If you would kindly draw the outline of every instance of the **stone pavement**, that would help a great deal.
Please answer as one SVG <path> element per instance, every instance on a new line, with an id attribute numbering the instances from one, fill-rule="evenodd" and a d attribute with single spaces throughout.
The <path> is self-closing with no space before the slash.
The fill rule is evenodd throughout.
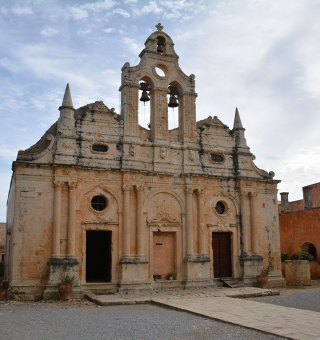
<path id="1" fill-rule="evenodd" d="M 320 339 L 320 313 L 293 308 L 285 307 L 240 299 L 242 297 L 254 297 L 280 294 L 276 291 L 248 287 L 239 289 L 221 288 L 185 291 L 187 290 L 159 292 L 146 292 L 125 294 L 103 295 L 88 294 L 88 298 L 101 305 L 128 304 L 150 303 L 185 311 L 210 318 L 281 336 L 291 339 L 299 339 L 303 340 Z"/>

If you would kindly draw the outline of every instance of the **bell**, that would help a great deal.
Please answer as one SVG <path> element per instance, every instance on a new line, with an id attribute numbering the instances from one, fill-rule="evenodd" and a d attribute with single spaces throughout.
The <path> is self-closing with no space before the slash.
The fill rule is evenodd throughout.
<path id="1" fill-rule="evenodd" d="M 179 105 L 175 96 L 171 95 L 170 98 L 168 105 L 168 107 L 173 108 L 178 107 Z"/>
<path id="2" fill-rule="evenodd" d="M 162 53 L 163 53 L 163 47 L 162 42 L 159 42 L 158 46 L 157 47 L 157 52 Z"/>
<path id="3" fill-rule="evenodd" d="M 146 90 L 143 90 L 142 93 L 140 100 L 140 101 L 145 102 L 150 101 L 150 99 L 148 95 Z"/>

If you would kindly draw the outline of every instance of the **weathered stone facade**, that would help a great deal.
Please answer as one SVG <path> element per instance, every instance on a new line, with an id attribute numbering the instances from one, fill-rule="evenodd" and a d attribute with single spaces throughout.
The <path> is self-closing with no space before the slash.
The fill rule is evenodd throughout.
<path id="1" fill-rule="evenodd" d="M 165 287 L 194 287 L 215 286 L 214 273 L 226 274 L 252 284 L 263 265 L 272 267 L 271 285 L 281 284 L 280 247 L 277 207 L 277 180 L 273 179 L 275 173 L 262 171 L 252 162 L 255 158 L 247 145 L 239 114 L 237 110 L 232 131 L 215 116 L 196 122 L 196 108 L 195 75 L 186 76 L 180 69 L 172 40 L 158 24 L 158 30 L 149 36 L 141 53 L 139 65 L 132 67 L 127 63 L 122 67 L 121 98 L 121 115 L 117 114 L 102 102 L 96 102 L 74 110 L 68 85 L 60 111 L 60 118 L 45 134 L 39 142 L 27 150 L 19 152 L 17 160 L 13 164 L 13 178 L 9 194 L 7 227 L 12 229 L 10 237 L 12 250 L 7 273 L 13 295 L 33 298 L 44 295 L 46 299 L 57 294 L 56 284 L 62 271 L 68 271 L 77 277 L 75 296 L 86 290 L 101 292 L 116 290 L 150 289 Z M 148 82 L 150 102 L 150 131 L 138 125 L 139 81 Z M 180 92 L 176 97 L 179 104 L 179 128 L 168 130 L 168 97 L 170 84 Z M 219 250 L 212 246 L 214 234 L 218 236 Z M 224 256 L 223 240 L 227 240 L 229 249 Z M 157 75 L 156 66 L 164 71 L 164 76 Z M 154 281 L 153 275 L 162 275 L 160 281 Z M 174 280 L 166 280 L 168 274 L 174 274 Z"/>

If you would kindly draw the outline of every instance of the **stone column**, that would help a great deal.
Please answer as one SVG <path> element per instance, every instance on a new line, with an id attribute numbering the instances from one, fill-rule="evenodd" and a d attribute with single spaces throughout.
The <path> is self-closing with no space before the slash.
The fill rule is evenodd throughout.
<path id="1" fill-rule="evenodd" d="M 76 188 L 78 184 L 77 182 L 70 182 L 68 183 L 69 189 L 69 194 L 68 215 L 68 230 L 67 251 L 67 257 L 75 257 L 75 227 L 76 221 L 75 217 L 76 213 L 76 193 L 75 195 Z"/>
<path id="2" fill-rule="evenodd" d="M 286 192 L 282 192 L 281 194 L 280 192 L 281 198 L 281 206 L 282 208 L 281 213 L 287 212 L 291 211 L 289 209 L 288 194 L 290 193 Z"/>
<path id="3" fill-rule="evenodd" d="M 52 257 L 60 257 L 60 235 L 61 215 L 61 191 L 64 184 L 64 182 L 56 181 L 54 181 L 54 197 L 53 218 L 52 239 Z"/>
<path id="4" fill-rule="evenodd" d="M 186 198 L 186 226 L 187 246 L 187 257 L 193 257 L 194 254 L 193 249 L 193 226 L 192 205 L 192 197 L 193 189 L 189 188 L 185 188 Z"/>
<path id="5" fill-rule="evenodd" d="M 132 187 L 132 186 L 128 185 L 124 185 L 123 188 L 123 234 L 122 257 L 130 257 L 130 230 L 131 232 L 130 223 L 130 191 Z"/>
<path id="6" fill-rule="evenodd" d="M 256 201 L 257 193 L 250 193 L 250 216 L 251 234 L 252 253 L 257 256 L 258 252 L 258 225 L 256 217 Z"/>
<path id="7" fill-rule="evenodd" d="M 143 207 L 143 203 L 144 187 L 142 186 L 136 186 L 137 197 L 136 204 L 136 230 L 137 236 L 136 234 L 136 239 L 137 257 L 141 257 L 140 258 L 144 257 L 144 234 Z"/>
<path id="8" fill-rule="evenodd" d="M 248 223 L 248 209 L 246 206 L 248 195 L 248 193 L 244 192 L 240 194 L 241 198 L 241 208 L 242 220 L 242 224 L 243 248 L 243 252 L 248 255 L 251 250 L 251 248 L 249 242 L 250 233 Z"/>
<path id="9" fill-rule="evenodd" d="M 204 189 L 198 189 L 198 233 L 199 255 L 204 255 L 206 254 L 205 243 L 205 237 L 204 218 L 204 204 L 203 199 L 204 193 Z"/>

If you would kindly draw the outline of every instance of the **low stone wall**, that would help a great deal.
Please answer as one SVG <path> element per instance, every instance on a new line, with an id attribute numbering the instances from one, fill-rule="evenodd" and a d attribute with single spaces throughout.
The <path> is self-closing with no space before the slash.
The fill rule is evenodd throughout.
<path id="1" fill-rule="evenodd" d="M 310 264 L 310 262 L 306 260 L 288 260 L 286 261 L 285 262 L 285 273 L 287 286 L 307 286 L 311 285 Z"/>

